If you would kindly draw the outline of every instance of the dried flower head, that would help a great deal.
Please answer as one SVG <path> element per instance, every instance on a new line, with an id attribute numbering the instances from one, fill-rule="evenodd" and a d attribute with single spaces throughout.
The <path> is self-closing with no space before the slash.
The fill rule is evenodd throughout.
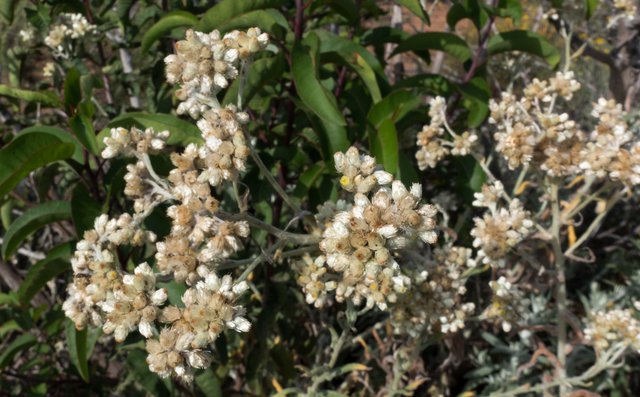
<path id="1" fill-rule="evenodd" d="M 269 41 L 268 35 L 257 28 L 251 28 L 247 32 L 233 31 L 222 36 L 217 30 L 207 34 L 191 30 L 186 31 L 186 39 L 178 42 L 175 47 L 176 53 L 165 57 L 167 81 L 172 84 L 180 84 L 180 88 L 176 93 L 177 98 L 181 101 L 177 109 L 178 114 L 189 114 L 192 118 L 196 119 L 208 109 L 217 107 L 215 97 L 219 91 L 226 88 L 230 82 L 238 77 L 240 64 L 253 54 L 266 48 Z"/>
<path id="2" fill-rule="evenodd" d="M 345 153 L 335 153 L 336 169 L 343 174 L 341 184 L 347 191 L 356 192 L 353 205 L 346 207 L 344 211 L 337 212 L 327 226 L 319 248 L 326 254 L 312 261 L 308 259 L 296 264 L 300 271 L 299 282 L 303 287 L 308 302 L 321 307 L 326 301 L 326 291 L 335 291 L 336 300 L 340 302 L 350 298 L 357 306 L 365 302 L 368 308 L 375 305 L 384 310 L 389 302 L 396 302 L 398 294 L 405 292 L 410 280 L 401 273 L 399 265 L 394 258 L 394 251 L 400 250 L 419 240 L 426 243 L 436 242 L 435 225 L 436 210 L 434 206 L 420 204 L 422 193 L 420 184 L 414 184 L 409 191 L 400 181 L 394 181 L 391 175 L 383 171 L 376 171 L 375 159 L 369 156 L 362 156 L 356 148 L 352 147 Z M 383 186 L 391 182 L 391 187 Z"/>

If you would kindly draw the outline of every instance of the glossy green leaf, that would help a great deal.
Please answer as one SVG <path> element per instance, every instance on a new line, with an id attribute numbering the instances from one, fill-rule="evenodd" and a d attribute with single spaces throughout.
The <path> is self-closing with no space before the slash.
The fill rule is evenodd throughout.
<path id="1" fill-rule="evenodd" d="M 598 6 L 598 0 L 585 0 L 585 15 L 586 19 L 590 19 L 592 17 L 596 10 Z"/>
<path id="2" fill-rule="evenodd" d="M 52 249 L 48 254 L 46 258 L 29 267 L 29 268 L 17 292 L 18 300 L 23 307 L 28 306 L 33 297 L 45 286 L 48 281 L 65 272 L 71 270 L 69 259 L 73 251 L 74 244 L 70 243 L 65 243 Z"/>
<path id="3" fill-rule="evenodd" d="M 284 71 L 285 65 L 284 56 L 280 54 L 273 57 L 259 59 L 251 63 L 243 91 L 243 104 L 246 106 L 261 89 L 268 83 L 280 79 Z M 229 87 L 226 92 L 223 100 L 223 104 L 236 103 L 241 79 L 236 79 Z"/>
<path id="4" fill-rule="evenodd" d="M 57 95 L 50 91 L 33 91 L 10 87 L 0 83 L 0 96 L 5 96 L 24 100 L 28 102 L 37 102 L 48 106 L 57 107 L 61 106 L 62 103 Z"/>
<path id="5" fill-rule="evenodd" d="M 76 108 L 82 99 L 82 93 L 80 81 L 80 74 L 78 70 L 72 67 L 67 73 L 64 84 L 64 103 L 67 114 L 71 115 L 75 113 Z"/>
<path id="6" fill-rule="evenodd" d="M 50 6 L 39 3 L 36 10 L 29 8 L 25 8 L 25 13 L 27 17 L 28 22 L 37 29 L 40 34 L 46 35 L 48 29 L 50 25 L 51 19 L 50 14 L 49 16 Z"/>
<path id="7" fill-rule="evenodd" d="M 373 154 L 376 158 L 378 163 L 382 164 L 385 170 L 393 174 L 396 174 L 399 160 L 397 132 L 394 124 L 391 119 L 385 119 L 380 125 L 378 129 L 370 131 L 370 146 Z"/>
<path id="8" fill-rule="evenodd" d="M 467 123 L 470 128 L 475 128 L 481 125 L 489 114 L 489 103 L 490 93 L 488 84 L 484 78 L 480 77 L 475 77 L 470 82 L 458 86 L 458 89 L 462 94 L 465 100 L 463 104 L 469 111 Z"/>
<path id="9" fill-rule="evenodd" d="M 353 69 L 359 76 L 368 89 L 374 103 L 380 101 L 381 97 L 381 90 L 378 84 L 377 76 L 386 80 L 383 69 L 377 59 L 366 49 L 357 43 L 331 33 L 325 30 L 318 30 L 314 32 L 320 40 L 319 52 L 322 54 L 327 53 L 336 53 L 341 60 L 343 64 Z"/>
<path id="10" fill-rule="evenodd" d="M 69 119 L 69 124 L 71 129 L 74 133 L 78 141 L 80 141 L 89 153 L 96 155 L 100 153 L 97 142 L 96 136 L 91 121 L 86 117 L 80 114 L 77 114 Z"/>
<path id="11" fill-rule="evenodd" d="M 309 108 L 313 112 L 319 117 L 325 121 L 341 126 L 347 125 L 341 112 L 339 111 L 335 97 L 321 84 L 318 78 L 316 53 L 309 46 L 302 43 L 298 43 L 293 47 L 292 60 L 292 71 L 293 77 L 299 97 Z M 308 38 L 313 37 L 317 36 L 308 36 Z"/>
<path id="12" fill-rule="evenodd" d="M 384 26 L 383 27 L 379 27 L 366 31 L 361 38 L 361 46 L 373 46 L 377 59 L 382 60 L 386 58 L 386 43 L 393 43 L 400 44 L 412 36 L 408 33 L 401 30 L 401 29 Z M 431 62 L 431 59 L 429 51 L 419 51 L 417 50 L 413 52 L 426 62 Z"/>
<path id="13" fill-rule="evenodd" d="M 420 179 L 416 171 L 415 165 L 411 161 L 409 156 L 401 155 L 400 154 L 398 164 L 398 171 L 397 173 L 398 177 L 405 185 L 409 186 L 414 183 L 419 183 Z"/>
<path id="14" fill-rule="evenodd" d="M 420 103 L 420 98 L 411 91 L 395 91 L 373 106 L 368 113 L 368 120 L 372 127 L 377 129 L 387 119 L 391 120 L 394 124 L 405 116 L 410 111 L 416 108 Z"/>
<path id="15" fill-rule="evenodd" d="M 346 127 L 330 122 L 331 121 L 320 120 L 320 131 L 322 131 L 321 137 L 322 145 L 325 149 L 325 157 L 330 163 L 333 159 L 333 153 L 346 150 L 350 144 L 347 135 Z"/>
<path id="16" fill-rule="evenodd" d="M 85 231 L 93 229 L 96 218 L 102 214 L 102 205 L 95 200 L 84 184 L 80 183 L 74 189 L 71 200 L 71 215 L 76 231 L 76 235 L 81 239 Z"/>
<path id="17" fill-rule="evenodd" d="M 71 207 L 69 202 L 65 201 L 49 201 L 30 209 L 25 212 L 11 224 L 4 236 L 2 248 L 2 255 L 5 259 L 11 256 L 18 249 L 21 244 L 29 235 L 47 224 L 71 218 Z"/>
<path id="18" fill-rule="evenodd" d="M 199 389 L 203 392 L 206 397 L 222 397 L 223 395 L 220 382 L 217 376 L 211 368 L 207 368 L 204 372 L 200 374 L 195 377 L 195 382 Z"/>
<path id="19" fill-rule="evenodd" d="M 405 7 L 415 15 L 422 19 L 428 24 L 430 23 L 429 15 L 427 14 L 425 10 L 422 6 L 420 0 L 392 0 L 396 3 L 400 5 Z"/>
<path id="20" fill-rule="evenodd" d="M 146 31 L 141 42 L 141 52 L 147 52 L 152 45 L 158 40 L 169 33 L 174 29 L 180 27 L 193 27 L 198 21 L 197 17 L 190 12 L 177 10 L 169 13 L 164 16 Z"/>
<path id="21" fill-rule="evenodd" d="M 472 53 L 466 42 L 458 36 L 452 33 L 442 32 L 426 32 L 416 34 L 412 36 L 398 45 L 391 56 L 408 51 L 416 51 L 435 50 L 442 51 L 454 57 L 460 61 L 465 62 L 471 58 Z"/>
<path id="22" fill-rule="evenodd" d="M 19 336 L 5 347 L 4 346 L 0 355 L 0 369 L 4 368 L 11 364 L 15 356 L 28 349 L 37 343 L 37 337 L 31 334 L 23 334 Z"/>
<path id="23" fill-rule="evenodd" d="M 326 169 L 325 163 L 315 163 L 310 166 L 304 173 L 302 173 L 294 190 L 293 195 L 300 198 L 306 197 L 308 192 L 311 187 L 315 185 L 322 175 Z"/>
<path id="24" fill-rule="evenodd" d="M 559 50 L 544 37 L 534 32 L 523 30 L 513 30 L 515 31 L 504 32 L 491 37 L 488 44 L 488 54 L 493 55 L 499 53 L 511 51 L 519 51 L 528 53 L 542 58 L 546 60 L 553 69 L 559 64 L 561 57 Z"/>
<path id="25" fill-rule="evenodd" d="M 520 0 L 500 0 L 496 9 L 494 13 L 499 16 L 505 18 L 512 18 L 515 24 L 518 24 L 522 16 L 523 12 L 522 5 Z"/>
<path id="26" fill-rule="evenodd" d="M 182 301 L 182 296 L 185 292 L 187 288 L 185 284 L 174 281 L 168 282 L 158 282 L 158 288 L 165 288 L 167 291 L 169 303 L 176 306 L 180 307 L 184 307 L 184 303 Z"/>
<path id="27" fill-rule="evenodd" d="M 353 23 L 357 22 L 358 16 L 358 9 L 354 1 L 355 0 L 326 0 L 326 3 L 338 14 L 344 17 L 348 22 Z"/>
<path id="28" fill-rule="evenodd" d="M 453 91 L 454 87 L 452 83 L 443 76 L 436 74 L 430 74 L 426 73 L 406 78 L 396 83 L 392 88 L 393 90 L 404 89 L 417 88 L 422 92 L 428 93 L 433 95 L 448 96 Z"/>
<path id="29" fill-rule="evenodd" d="M 130 128 L 133 126 L 140 128 L 153 128 L 155 132 L 170 131 L 170 136 L 166 142 L 170 145 L 180 145 L 185 146 L 190 143 L 203 143 L 200 131 L 194 123 L 183 120 L 175 116 L 168 114 L 158 114 L 135 112 L 130 113 L 125 113 L 115 118 L 107 126 L 108 128 L 102 131 L 98 136 L 98 144 L 101 151 L 104 147 L 103 137 L 109 136 L 109 128 L 121 127 L 126 128 Z"/>
<path id="30" fill-rule="evenodd" d="M 58 138 L 63 142 L 73 144 L 74 148 L 73 154 L 71 158 L 75 161 L 79 163 L 83 163 L 84 159 L 83 157 L 82 144 L 69 132 L 57 127 L 46 126 L 42 125 L 36 125 L 21 130 L 20 133 L 21 135 L 28 134 L 39 133 L 52 135 Z"/>
<path id="31" fill-rule="evenodd" d="M 198 31 L 208 32 L 218 28 L 224 23 L 228 22 L 236 17 L 247 13 L 256 10 L 271 8 L 277 8 L 285 2 L 284 0 L 248 0 L 244 1 L 232 0 L 222 0 L 206 12 L 197 26 Z"/>
<path id="32" fill-rule="evenodd" d="M 278 10 L 272 9 L 266 9 L 264 10 L 255 10 L 238 16 L 220 25 L 217 29 L 222 33 L 226 33 L 235 30 L 245 30 L 253 27 L 257 27 L 271 36 L 284 38 L 286 31 L 289 30 L 289 25 L 285 17 Z"/>
<path id="33" fill-rule="evenodd" d="M 41 133 L 34 133 L 25 135 L 19 135 L 7 145 L 0 150 L 0 198 L 10 191 L 25 177 L 32 171 L 40 167 L 55 161 L 69 159 L 73 154 L 75 149 L 73 144 L 64 142 L 58 138 L 49 134 Z"/>
<path id="34" fill-rule="evenodd" d="M 489 20 L 489 16 L 482 4 L 484 4 L 479 0 L 463 0 L 455 3 L 449 10 L 447 14 L 447 23 L 451 29 L 455 29 L 456 24 L 463 19 L 469 19 L 475 24 L 477 31 L 483 28 Z"/>
<path id="35" fill-rule="evenodd" d="M 14 9 L 18 2 L 18 0 L 0 0 L 0 16 L 2 16 L 7 22 L 11 23 L 13 20 L 14 13 Z"/>
<path id="36" fill-rule="evenodd" d="M 89 381 L 89 374 L 87 344 L 87 329 L 77 330 L 73 322 L 67 319 L 66 326 L 66 335 L 68 350 L 71 361 L 84 381 L 88 383 Z"/>
<path id="37" fill-rule="evenodd" d="M 318 29 L 313 31 L 313 34 L 317 36 L 319 40 L 318 45 L 319 43 L 318 51 L 320 54 L 332 52 L 340 53 L 346 59 L 350 59 L 356 54 L 360 55 L 379 76 L 384 77 L 384 68 L 373 54 L 362 45 L 356 42 L 340 36 L 323 29 Z M 399 42 L 402 38 L 398 38 Z"/>

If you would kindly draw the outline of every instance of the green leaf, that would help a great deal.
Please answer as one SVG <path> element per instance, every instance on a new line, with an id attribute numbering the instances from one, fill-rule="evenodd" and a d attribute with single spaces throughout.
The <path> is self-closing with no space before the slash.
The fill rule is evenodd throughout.
<path id="1" fill-rule="evenodd" d="M 102 205 L 95 200 L 84 184 L 79 183 L 75 188 L 72 194 L 71 205 L 71 215 L 76 231 L 76 235 L 81 239 L 85 231 L 93 229 L 96 218 L 102 214 Z"/>
<path id="2" fill-rule="evenodd" d="M 69 219 L 71 215 L 71 207 L 69 202 L 65 201 L 49 201 L 30 209 L 25 212 L 11 224 L 4 236 L 2 248 L 2 255 L 5 259 L 11 256 L 28 236 L 45 225 L 62 220 Z"/>
<path id="3" fill-rule="evenodd" d="M 89 373 L 87 347 L 87 329 L 77 330 L 73 322 L 67 319 L 66 332 L 66 336 L 69 354 L 72 362 L 85 382 L 89 383 Z"/>
<path id="4" fill-rule="evenodd" d="M 590 19 L 592 17 L 596 10 L 598 6 L 598 0 L 585 0 L 585 15 L 586 19 Z"/>
<path id="5" fill-rule="evenodd" d="M 319 53 L 323 54 L 330 53 L 335 53 L 341 60 L 343 64 L 353 69 L 360 77 L 366 86 L 372 98 L 374 103 L 380 101 L 381 97 L 381 91 L 376 76 L 377 75 L 386 80 L 383 69 L 378 61 L 372 54 L 359 44 L 333 34 L 325 30 L 316 30 L 314 32 L 320 40 Z"/>
<path id="6" fill-rule="evenodd" d="M 141 52 L 147 52 L 153 43 L 176 28 L 181 27 L 193 27 L 198 21 L 197 17 L 190 12 L 177 10 L 169 13 L 164 16 L 157 22 L 147 30 L 142 39 L 141 44 Z"/>
<path id="7" fill-rule="evenodd" d="M 370 110 L 367 117 L 372 127 L 376 129 L 387 119 L 390 119 L 394 124 L 405 116 L 409 112 L 419 106 L 420 102 L 420 98 L 411 91 L 395 91 L 384 98 L 378 103 L 373 106 Z"/>
<path id="8" fill-rule="evenodd" d="M 542 58 L 546 60 L 553 69 L 559 64 L 561 57 L 559 50 L 554 46 L 544 37 L 534 32 L 523 30 L 515 30 L 501 33 L 490 38 L 488 45 L 488 54 L 493 55 L 499 53 L 511 51 L 522 51 Z"/>
<path id="9" fill-rule="evenodd" d="M 417 88 L 422 92 L 424 92 L 435 95 L 445 96 L 449 96 L 453 89 L 453 84 L 443 76 L 436 74 L 431 74 L 425 73 L 403 79 L 395 84 L 392 88 L 393 90 Z"/>
<path id="10" fill-rule="evenodd" d="M 2 352 L 0 355 L 0 369 L 4 368 L 10 364 L 13 360 L 15 356 L 21 352 L 26 350 L 37 343 L 37 339 L 34 335 L 30 334 L 22 334 L 14 340 L 7 346 L 3 348 Z"/>
<path id="11" fill-rule="evenodd" d="M 416 34 L 399 44 L 390 56 L 409 51 L 416 51 L 435 50 L 442 51 L 454 57 L 464 63 L 471 58 L 472 53 L 466 42 L 458 36 L 454 34 L 445 32 L 425 32 Z"/>
<path id="12" fill-rule="evenodd" d="M 67 73 L 64 84 L 64 103 L 67 114 L 71 115 L 75 113 L 76 108 L 82 99 L 82 93 L 80 81 L 80 74 L 78 70 L 72 67 Z"/>
<path id="13" fill-rule="evenodd" d="M 455 3 L 449 10 L 447 17 L 447 23 L 451 29 L 455 29 L 456 24 L 463 19 L 470 19 L 475 25 L 477 30 L 481 30 L 489 20 L 489 16 L 485 9 L 481 5 L 483 4 L 477 0 L 463 0 Z"/>
<path id="14" fill-rule="evenodd" d="M 27 134 L 39 133 L 52 135 L 60 139 L 60 141 L 73 144 L 74 148 L 73 154 L 71 158 L 75 161 L 82 164 L 84 160 L 82 148 L 82 144 L 70 133 L 62 129 L 55 127 L 40 125 L 36 125 L 21 130 L 21 131 L 18 133 L 22 135 Z"/>
<path id="15" fill-rule="evenodd" d="M 24 100 L 28 102 L 38 102 L 44 105 L 55 107 L 59 107 L 62 103 L 56 94 L 50 91 L 33 91 L 10 87 L 0 83 L 0 96 L 6 96 Z"/>
<path id="16" fill-rule="evenodd" d="M 98 149 L 97 139 L 91 121 L 87 117 L 77 114 L 69 119 L 69 124 L 71 129 L 75 134 L 76 137 L 91 154 L 97 155 L 101 152 Z"/>
<path id="17" fill-rule="evenodd" d="M 50 6 L 40 3 L 35 10 L 29 8 L 25 8 L 25 12 L 29 23 L 37 29 L 40 34 L 46 35 L 48 29 L 51 21 L 51 17 L 49 16 Z"/>
<path id="18" fill-rule="evenodd" d="M 223 396 L 221 387 L 220 382 L 217 376 L 211 368 L 207 368 L 204 372 L 200 374 L 195 377 L 195 382 L 199 389 L 203 392 L 205 396 L 210 397 L 219 397 Z"/>
<path id="19" fill-rule="evenodd" d="M 344 37 L 342 37 L 323 29 L 318 29 L 313 31 L 313 34 L 317 36 L 319 40 L 318 52 L 321 54 L 333 52 L 338 53 L 346 59 L 352 59 L 355 54 L 360 55 L 366 62 L 375 71 L 378 76 L 385 77 L 383 67 L 374 55 L 362 45 L 355 42 Z M 398 42 L 402 39 L 398 38 Z"/>
<path id="20" fill-rule="evenodd" d="M 325 171 L 326 167 L 324 163 L 316 163 L 311 165 L 304 173 L 302 173 L 294 190 L 293 195 L 296 197 L 302 198 L 307 196 L 308 192 L 316 183 Z"/>
<path id="21" fill-rule="evenodd" d="M 265 10 L 256 10 L 236 17 L 220 25 L 217 29 L 222 33 L 226 33 L 235 30 L 245 30 L 252 27 L 258 27 L 263 31 L 274 37 L 284 38 L 286 33 L 289 29 L 289 25 L 285 17 L 277 9 L 267 9 Z"/>
<path id="22" fill-rule="evenodd" d="M 520 0 L 500 0 L 498 6 L 498 7 L 495 11 L 496 15 L 505 18 L 512 18 L 515 24 L 518 24 L 522 16 L 523 12 L 521 2 Z"/>
<path id="23" fill-rule="evenodd" d="M 386 171 L 396 175 L 398 168 L 398 161 L 399 161 L 397 132 L 394 124 L 391 119 L 385 119 L 377 130 L 370 130 L 370 145 L 372 152 L 379 163 L 381 163 Z"/>
<path id="24" fill-rule="evenodd" d="M 415 169 L 415 166 L 411 162 L 408 156 L 400 155 L 399 158 L 398 170 L 397 174 L 399 179 L 406 185 L 409 186 L 414 183 L 419 183 L 420 179 Z"/>
<path id="25" fill-rule="evenodd" d="M 2 16 L 7 22 L 11 23 L 13 20 L 14 13 L 14 9 L 16 5 L 18 2 L 17 0 L 0 0 L 0 16 Z"/>
<path id="26" fill-rule="evenodd" d="M 17 292 L 18 300 L 23 307 L 28 306 L 33 297 L 43 288 L 48 281 L 60 274 L 72 269 L 68 260 L 73 251 L 73 243 L 65 243 L 52 249 L 48 254 L 46 258 L 38 262 L 29 268 Z"/>
<path id="27" fill-rule="evenodd" d="M 338 108 L 336 99 L 320 82 L 318 78 L 317 66 L 317 55 L 309 46 L 302 43 L 295 43 L 292 54 L 292 71 L 293 77 L 299 97 L 309 108 L 313 112 L 324 121 L 341 126 L 347 125 L 342 114 Z M 317 36 L 310 34 L 304 41 L 312 45 L 317 43 L 313 43 L 314 39 L 317 41 Z"/>
<path id="28" fill-rule="evenodd" d="M 170 303 L 175 306 L 184 307 L 184 303 L 182 301 L 182 296 L 185 292 L 187 288 L 185 284 L 174 281 L 168 282 L 157 282 L 158 288 L 166 288 L 169 302 Z"/>
<path id="29" fill-rule="evenodd" d="M 134 126 L 138 128 L 153 128 L 156 133 L 166 130 L 170 131 L 170 136 L 166 142 L 170 145 L 180 145 L 185 146 L 190 143 L 203 143 L 200 131 L 194 123 L 188 122 L 170 114 L 158 114 L 135 112 L 130 113 L 125 113 L 117 117 L 110 122 L 106 127 L 113 128 L 117 127 L 130 128 Z M 104 129 L 98 136 L 99 149 L 102 150 L 104 147 L 103 137 L 109 136 L 109 129 Z"/>
<path id="30" fill-rule="evenodd" d="M 468 182 L 468 186 L 475 192 L 479 192 L 484 184 L 487 178 L 487 176 L 481 165 L 475 160 L 473 171 L 471 177 Z"/>
<path id="31" fill-rule="evenodd" d="M 0 198 L 9 192 L 25 177 L 32 171 L 40 167 L 55 161 L 69 159 L 73 154 L 75 149 L 73 144 L 63 142 L 58 138 L 49 134 L 41 133 L 33 133 L 24 135 L 20 134 L 0 151 Z"/>
<path id="32" fill-rule="evenodd" d="M 481 125 L 489 114 L 489 108 L 488 104 L 490 96 L 490 93 L 488 84 L 484 78 L 478 76 L 474 78 L 469 82 L 463 85 L 459 85 L 458 89 L 462 94 L 465 99 L 464 105 L 469 109 L 469 113 L 467 123 L 470 128 L 475 128 Z"/>
<path id="33" fill-rule="evenodd" d="M 352 0 L 326 0 L 326 3 L 338 14 L 344 17 L 348 22 L 353 23 L 357 22 L 358 16 L 358 10 L 354 1 Z"/>
<path id="34" fill-rule="evenodd" d="M 273 57 L 258 59 L 250 65 L 243 91 L 243 104 L 248 104 L 255 95 L 268 83 L 280 79 L 284 71 L 285 61 L 282 53 Z M 236 103 L 240 83 L 240 79 L 236 79 L 229 87 L 226 92 L 223 100 L 223 104 Z"/>
<path id="35" fill-rule="evenodd" d="M 405 7 L 415 15 L 422 19 L 428 24 L 430 24 L 429 16 L 424 9 L 421 4 L 420 0 L 394 0 L 394 2 Z"/>
<path id="36" fill-rule="evenodd" d="M 346 150 L 349 146 L 349 141 L 347 137 L 347 132 L 345 127 L 325 120 L 320 120 L 321 124 L 319 129 L 322 133 L 320 138 L 324 149 L 325 158 L 329 161 L 333 161 L 333 154 L 337 152 Z"/>
<path id="37" fill-rule="evenodd" d="M 197 30 L 205 32 L 209 32 L 215 29 L 218 29 L 220 25 L 240 15 L 256 10 L 271 8 L 277 8 L 285 2 L 284 0 L 247 0 L 243 1 L 233 0 L 222 0 L 206 12 L 200 22 L 197 26 Z"/>

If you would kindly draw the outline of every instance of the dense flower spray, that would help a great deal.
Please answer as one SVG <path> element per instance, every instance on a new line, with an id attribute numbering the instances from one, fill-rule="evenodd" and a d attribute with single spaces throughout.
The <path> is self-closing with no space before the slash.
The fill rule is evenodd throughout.
<path id="1" fill-rule="evenodd" d="M 165 151 L 169 131 L 114 128 L 104 142 L 103 158 L 108 159 L 120 156 L 136 158 L 135 162 L 127 166 L 125 195 L 132 199 L 134 212 L 110 219 L 105 214 L 96 219 L 94 229 L 87 231 L 77 246 L 73 259 L 74 281 L 68 288 L 69 295 L 63 306 L 66 314 L 80 330 L 88 325 L 102 327 L 105 333 L 114 335 L 116 341 L 121 342 L 136 328 L 147 340 L 148 363 L 151 370 L 162 376 L 174 376 L 187 383 L 193 379 L 193 368 L 205 368 L 210 362 L 210 346 L 225 329 L 248 332 L 250 324 L 237 300 L 249 288 L 245 281 L 234 281 L 230 275 L 219 276 L 215 270 L 219 263 L 239 251 L 250 230 L 247 221 L 231 221 L 219 216 L 220 203 L 213 193 L 215 188 L 238 179 L 249 153 L 243 129 L 249 116 L 232 105 L 222 108 L 214 95 L 239 75 L 238 71 L 253 54 L 267 46 L 268 37 L 255 28 L 245 32 L 234 31 L 222 36 L 217 32 L 206 34 L 188 31 L 187 40 L 177 43 L 177 54 L 167 57 L 167 81 L 182 84 L 176 96 L 183 101 L 178 110 L 197 118 L 203 144 L 190 144 L 180 153 L 171 153 L 173 168 L 165 180 L 153 170 L 149 155 Z M 156 246 L 155 269 L 146 263 L 137 264 L 132 275 L 125 270 L 127 266 L 118 259 L 118 246 Z M 161 203 L 169 203 L 166 213 L 172 222 L 171 232 L 161 241 L 156 241 L 156 236 L 142 228 L 143 220 Z M 65 37 L 77 38 L 92 30 L 82 19 L 63 16 L 66 23 L 54 28 L 47 43 L 54 47 Z M 181 300 L 184 307 L 166 304 L 168 296 L 166 289 L 156 287 L 157 274 L 189 285 Z"/>

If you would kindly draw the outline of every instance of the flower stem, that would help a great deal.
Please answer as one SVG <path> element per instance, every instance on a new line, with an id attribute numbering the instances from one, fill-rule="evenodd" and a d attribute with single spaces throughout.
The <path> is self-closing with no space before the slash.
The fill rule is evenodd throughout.
<path id="1" fill-rule="evenodd" d="M 565 277 L 565 255 L 562 249 L 560 237 L 561 223 L 561 218 L 559 200 L 559 187 L 560 181 L 554 179 L 550 185 L 550 190 L 552 213 L 552 218 L 551 233 L 552 237 L 551 241 L 554 253 L 556 270 L 557 274 L 556 279 L 557 283 L 556 290 L 558 340 L 557 347 L 557 354 L 559 365 L 557 369 L 558 378 L 561 380 L 566 379 L 566 355 L 567 333 L 567 326 L 565 316 L 567 305 L 566 278 Z M 568 391 L 566 384 L 562 383 L 559 386 L 559 397 L 565 397 Z"/>

